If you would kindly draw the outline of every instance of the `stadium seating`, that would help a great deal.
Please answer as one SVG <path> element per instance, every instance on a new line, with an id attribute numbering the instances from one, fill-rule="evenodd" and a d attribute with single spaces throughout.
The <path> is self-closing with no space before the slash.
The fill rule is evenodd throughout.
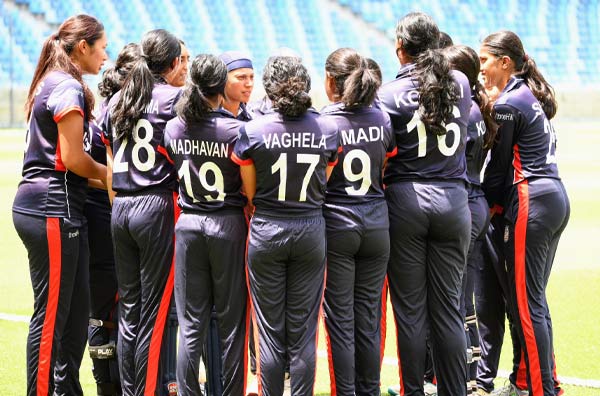
<path id="1" fill-rule="evenodd" d="M 20 87 L 29 84 L 43 40 L 63 20 L 76 13 L 87 13 L 95 16 L 104 23 L 109 39 L 109 53 L 112 59 L 127 42 L 138 42 L 144 31 L 160 27 L 169 30 L 185 41 L 192 54 L 203 52 L 217 53 L 232 49 L 247 51 L 252 57 L 259 73 L 268 56 L 279 47 L 290 47 L 302 56 L 313 77 L 313 86 L 321 84 L 325 59 L 332 50 L 344 46 L 353 47 L 381 64 L 385 80 L 392 79 L 399 66 L 394 55 L 394 30 L 397 19 L 407 12 L 418 10 L 431 14 L 443 30 L 450 34 L 455 42 L 469 45 L 477 49 L 482 38 L 496 30 L 511 29 L 520 35 L 528 52 L 536 61 L 552 84 L 600 84 L 600 8 L 596 0 L 513 0 L 509 2 L 498 0 L 431 0 L 423 2 L 408 0 L 340 0 L 336 1 L 302 0 L 222 0 L 217 3 L 209 0 L 106 0 L 102 2 L 79 0 L 5 0 L 0 3 L 0 87 L 11 81 Z"/>

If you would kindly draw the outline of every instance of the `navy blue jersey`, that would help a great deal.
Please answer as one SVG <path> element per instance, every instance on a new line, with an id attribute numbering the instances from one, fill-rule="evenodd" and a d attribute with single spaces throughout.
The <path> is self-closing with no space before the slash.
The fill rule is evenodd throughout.
<path id="1" fill-rule="evenodd" d="M 492 149 L 490 161 L 486 168 L 483 186 L 490 207 L 496 204 L 503 206 L 503 193 L 512 185 L 533 177 L 543 177 L 559 179 L 558 169 L 555 156 L 556 148 L 556 134 L 552 125 L 544 113 L 540 104 L 522 79 L 512 77 L 494 104 L 495 120 L 499 124 L 498 141 Z"/>
<path id="2" fill-rule="evenodd" d="M 89 153 L 90 145 L 89 126 L 87 120 L 87 112 L 85 108 L 84 91 L 82 85 L 69 74 L 58 71 L 52 71 L 40 82 L 37 88 L 28 127 L 22 172 L 23 178 L 19 185 L 13 206 L 13 211 L 25 214 L 48 217 L 81 217 L 87 189 L 87 179 L 67 170 L 61 159 L 61 151 L 58 139 L 58 122 L 71 111 L 77 111 L 82 115 L 84 122 L 82 133 L 84 137 L 84 149 Z"/>
<path id="3" fill-rule="evenodd" d="M 384 182 L 388 184 L 400 181 L 422 179 L 467 179 L 465 151 L 468 121 L 471 104 L 471 90 L 466 76 L 459 71 L 451 71 L 456 82 L 459 99 L 453 110 L 454 117 L 446 126 L 447 131 L 445 135 L 439 136 L 427 130 L 425 125 L 419 118 L 418 110 L 419 104 L 418 81 L 413 77 L 414 64 L 409 64 L 402 67 L 396 79 L 383 85 L 380 89 L 378 95 L 378 100 L 382 109 L 390 115 L 395 135 L 398 152 L 396 156 L 390 159 L 385 171 Z"/>
<path id="4" fill-rule="evenodd" d="M 338 162 L 334 168 L 327 185 L 326 202 L 342 204 L 358 204 L 384 198 L 382 171 L 385 159 L 394 155 L 397 150 L 389 116 L 378 108 L 370 106 L 346 111 L 342 103 L 336 103 L 324 108 L 321 113 L 324 117 L 332 120 L 338 126 L 341 149 L 339 153 Z"/>
<path id="5" fill-rule="evenodd" d="M 478 104 L 474 100 L 472 102 L 467 131 L 466 157 L 467 161 L 467 174 L 469 183 L 476 186 L 481 186 L 481 173 L 487 154 L 487 150 L 483 148 L 484 141 L 484 137 L 486 133 L 486 126 Z"/>
<path id="6" fill-rule="evenodd" d="M 108 108 L 108 98 L 101 103 L 99 108 L 95 113 L 95 119 L 89 124 L 89 132 L 91 137 L 90 154 L 95 161 L 106 165 L 106 146 L 103 139 L 103 121 L 106 115 Z M 87 198 L 86 204 L 96 206 L 99 211 L 101 209 L 106 211 L 110 215 L 110 202 L 108 196 L 108 192 L 105 190 L 94 188 L 89 188 Z"/>
<path id="7" fill-rule="evenodd" d="M 246 200 L 241 193 L 241 182 L 239 165 L 233 162 L 230 158 L 240 127 L 245 123 L 233 117 L 228 111 L 215 111 L 206 115 L 204 119 L 187 125 L 182 119 L 178 117 L 169 121 L 166 126 L 164 138 L 164 145 L 177 170 L 179 178 L 179 205 L 185 211 L 209 212 L 225 208 L 245 207 Z"/>
<path id="8" fill-rule="evenodd" d="M 114 95 L 109 104 L 110 108 L 104 130 L 105 139 L 109 141 L 112 147 L 113 157 L 113 172 L 112 187 L 115 192 L 132 193 L 148 189 L 154 189 L 175 191 L 177 187 L 177 179 L 175 169 L 165 155 L 166 151 L 162 145 L 165 126 L 168 121 L 176 116 L 174 107 L 181 94 L 181 89 L 162 83 L 157 83 L 154 87 L 151 101 L 135 124 L 131 139 L 113 139 L 110 113 L 118 101 L 120 92 Z"/>
<path id="9" fill-rule="evenodd" d="M 333 165 L 337 162 L 338 132 L 336 125 L 310 109 L 306 114 L 299 117 L 287 117 L 275 112 L 267 114 L 244 125 L 240 130 L 238 141 L 236 142 L 232 159 L 239 165 L 254 165 L 256 169 L 256 179 L 257 189 L 253 202 L 257 211 L 267 215 L 288 217 L 297 215 L 302 216 L 308 214 L 312 215 L 316 209 L 320 209 L 324 201 L 326 185 L 326 169 L 328 165 Z"/>

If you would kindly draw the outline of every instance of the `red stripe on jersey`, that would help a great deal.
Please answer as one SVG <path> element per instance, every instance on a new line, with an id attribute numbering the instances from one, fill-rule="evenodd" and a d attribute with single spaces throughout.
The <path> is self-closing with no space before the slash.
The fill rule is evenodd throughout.
<path id="1" fill-rule="evenodd" d="M 383 364 L 384 353 L 385 349 L 386 331 L 387 321 L 387 305 L 388 283 L 388 279 L 386 274 L 384 281 L 382 289 L 381 306 L 382 313 L 380 323 L 380 371 Z"/>
<path id="2" fill-rule="evenodd" d="M 233 152 L 232 151 L 231 158 L 232 161 L 240 166 L 252 165 L 254 163 L 252 159 L 251 158 L 244 160 L 240 158 Z"/>
<path id="3" fill-rule="evenodd" d="M 517 374 L 515 384 L 519 389 L 526 389 L 528 388 L 527 379 L 526 381 L 527 371 L 526 373 L 527 368 L 525 358 L 524 352 L 521 348 L 521 355 L 518 368 L 517 370 Z"/>
<path id="4" fill-rule="evenodd" d="M 393 151 L 391 152 L 386 152 L 386 158 L 390 158 L 396 156 L 398 152 L 398 150 L 397 146 L 395 146 Z"/>
<path id="5" fill-rule="evenodd" d="M 105 146 L 110 146 L 110 141 L 105 137 L 104 133 L 102 133 L 100 134 L 101 140 Z"/>
<path id="6" fill-rule="evenodd" d="M 62 156 L 60 142 L 60 138 L 57 138 L 56 148 L 55 157 L 55 161 L 54 159 L 55 165 L 54 170 L 66 172 L 66 168 L 64 165 L 62 161 Z"/>
<path id="7" fill-rule="evenodd" d="M 80 113 L 81 116 L 85 118 L 85 116 L 82 108 L 78 106 L 73 106 L 67 107 L 57 114 L 53 115 L 53 119 L 55 123 L 59 123 L 62 118 L 67 114 L 72 111 L 76 111 Z"/>
<path id="8" fill-rule="evenodd" d="M 513 184 L 516 184 L 526 179 L 525 178 L 523 172 L 520 156 L 518 144 L 513 145 L 513 155 L 514 153 L 513 165 L 514 171 Z"/>
<path id="9" fill-rule="evenodd" d="M 503 212 L 503 208 L 501 205 L 495 204 L 490 209 L 490 215 L 492 216 L 496 214 L 502 214 Z"/>
<path id="10" fill-rule="evenodd" d="M 338 153 L 342 153 L 343 151 L 343 146 L 339 146 L 337 150 Z"/>
<path id="11" fill-rule="evenodd" d="M 165 147 L 158 145 L 157 148 L 157 152 L 158 152 L 164 156 L 171 164 L 174 164 L 174 162 L 169 155 Z"/>
<path id="12" fill-rule="evenodd" d="M 48 297 L 45 314 L 40 343 L 37 379 L 37 396 L 48 396 L 50 375 L 54 374 L 51 370 L 51 361 L 54 337 L 56 316 L 60 291 L 61 269 L 62 261 L 60 223 L 58 218 L 47 218 L 46 231 L 47 235 L 49 259 L 49 278 Z"/>
<path id="13" fill-rule="evenodd" d="M 519 316 L 524 335 L 529 366 L 527 366 L 530 376 L 532 389 L 531 396 L 540 396 L 544 394 L 540 366 L 537 344 L 531 318 L 528 301 L 526 279 L 526 237 L 529 209 L 529 199 L 528 184 L 526 180 L 518 184 L 519 207 L 515 227 L 515 231 L 514 239 L 515 249 L 514 256 L 516 293 Z M 518 148 L 515 152 L 515 159 L 518 159 Z"/>
<path id="14" fill-rule="evenodd" d="M 336 160 L 332 162 L 328 162 L 328 166 L 334 166 L 338 163 L 338 159 L 336 157 Z"/>

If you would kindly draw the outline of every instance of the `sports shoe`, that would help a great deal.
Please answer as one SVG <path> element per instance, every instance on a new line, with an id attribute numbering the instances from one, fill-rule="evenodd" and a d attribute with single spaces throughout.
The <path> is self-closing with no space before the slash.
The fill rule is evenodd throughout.
<path id="1" fill-rule="evenodd" d="M 481 388 L 478 388 L 476 394 L 479 396 L 488 396 L 492 394 L 490 393 L 485 390 Z"/>
<path id="2" fill-rule="evenodd" d="M 391 396 L 398 396 L 400 392 L 400 385 L 392 385 L 388 387 L 388 394 Z"/>
<path id="3" fill-rule="evenodd" d="M 513 384 L 509 382 L 508 384 L 501 388 L 493 391 L 490 395 L 495 396 L 528 396 L 529 392 L 526 390 L 522 390 L 518 388 Z"/>
<path id="4" fill-rule="evenodd" d="M 424 392 L 425 396 L 437 396 L 437 386 L 434 384 L 430 382 L 425 382 L 424 385 Z"/>

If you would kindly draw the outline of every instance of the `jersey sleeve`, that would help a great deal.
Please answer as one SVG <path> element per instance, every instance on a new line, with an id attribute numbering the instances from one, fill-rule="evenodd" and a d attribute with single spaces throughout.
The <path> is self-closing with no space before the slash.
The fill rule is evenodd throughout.
<path id="1" fill-rule="evenodd" d="M 57 123 L 67 114 L 72 111 L 78 111 L 84 118 L 84 113 L 85 101 L 83 88 L 80 83 L 71 78 L 63 81 L 56 85 L 50 94 L 47 102 L 49 111 L 52 113 L 54 121 Z"/>
<path id="2" fill-rule="evenodd" d="M 482 185 L 487 200 L 490 208 L 498 205 L 503 206 L 503 195 L 506 185 L 506 181 L 510 178 L 509 174 L 513 157 L 513 146 L 515 139 L 517 122 L 519 115 L 518 110 L 511 106 L 503 104 L 497 105 L 494 108 L 496 121 L 499 125 L 498 133 L 498 141 L 491 150 L 490 160 L 486 168 Z"/>
<path id="3" fill-rule="evenodd" d="M 388 114 L 382 111 L 384 119 L 383 126 L 385 135 L 386 149 L 386 158 L 390 158 L 396 155 L 398 151 L 396 143 L 395 135 L 392 127 L 391 120 Z"/>
<path id="4" fill-rule="evenodd" d="M 246 130 L 246 126 L 242 126 L 238 133 L 238 138 L 235 144 L 231 157 L 232 161 L 240 166 L 249 165 L 253 164 L 252 153 L 252 148 L 249 137 Z"/>

